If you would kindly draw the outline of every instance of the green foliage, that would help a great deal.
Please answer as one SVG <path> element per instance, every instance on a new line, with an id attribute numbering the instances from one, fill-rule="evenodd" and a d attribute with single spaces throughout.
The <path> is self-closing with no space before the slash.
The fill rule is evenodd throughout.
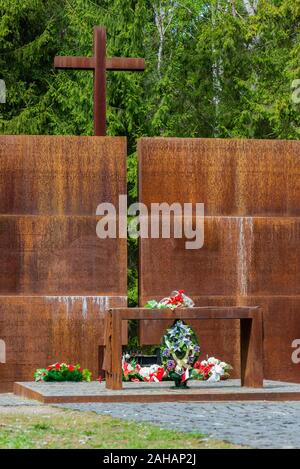
<path id="1" fill-rule="evenodd" d="M 298 139 L 300 134 L 300 105 L 292 101 L 293 82 L 300 78 L 300 5 L 293 0 L 35 0 L 0 0 L 0 79 L 6 80 L 7 102 L 0 105 L 0 131 L 4 133 L 93 135 L 92 73 L 85 71 L 65 71 L 52 69 L 54 55 L 92 55 L 92 27 L 97 24 L 106 26 L 108 33 L 108 56 L 138 56 L 146 58 L 147 68 L 144 73 L 108 73 L 108 134 L 113 135 L 125 135 L 128 139 L 128 188 L 130 202 L 137 199 L 136 140 L 142 136 L 216 137 L 275 138 Z M 137 303 L 137 242 L 129 240 L 129 299 L 131 306 Z"/>
<path id="2" fill-rule="evenodd" d="M 49 382 L 56 381 L 72 381 L 77 382 L 82 381 L 82 374 L 77 371 L 72 372 L 72 373 L 68 371 L 67 370 L 62 373 L 56 370 L 52 370 L 48 372 L 47 373 L 44 378 L 44 381 L 51 381 Z"/>
<path id="3" fill-rule="evenodd" d="M 209 137 L 221 137 L 298 138 L 299 111 L 291 101 L 291 82 L 300 75 L 299 40 L 300 6 L 292 0 L 212 0 L 208 1 L 198 0 L 93 0 L 0 0 L 0 72 L 7 85 L 7 103 L 1 106 L 1 128 L 4 133 L 92 134 L 92 74 L 88 72 L 53 70 L 53 55 L 92 55 L 92 28 L 96 23 L 108 27 L 108 54 L 112 56 L 144 56 L 148 65 L 145 73 L 108 73 L 108 132 L 112 135 L 126 135 L 129 140 L 129 189 L 132 197 L 136 197 L 135 144 L 137 138 L 143 135 L 166 135 Z M 246 4 L 258 5 L 250 15 Z"/>

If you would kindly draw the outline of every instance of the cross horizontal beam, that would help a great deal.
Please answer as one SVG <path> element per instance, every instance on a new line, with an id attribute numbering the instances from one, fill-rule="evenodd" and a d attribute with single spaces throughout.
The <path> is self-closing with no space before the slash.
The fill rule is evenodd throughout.
<path id="1" fill-rule="evenodd" d="M 106 61 L 106 69 L 112 71 L 144 71 L 145 69 L 145 60 L 141 58 L 121 58 L 118 57 L 114 58 L 107 58 Z"/>
<path id="2" fill-rule="evenodd" d="M 90 70 L 95 68 L 95 62 L 94 57 L 85 57 L 63 56 L 56 56 L 54 59 L 54 67 L 56 68 L 67 69 L 75 69 Z"/>
<path id="3" fill-rule="evenodd" d="M 54 60 L 54 64 L 55 68 L 66 69 L 72 69 L 91 70 L 95 68 L 95 61 L 94 57 L 85 57 L 63 56 L 56 56 Z M 111 71 L 144 71 L 145 67 L 145 60 L 141 58 L 121 58 L 106 58 L 106 70 Z"/>
<path id="4" fill-rule="evenodd" d="M 96 26 L 94 29 L 94 55 L 89 57 L 56 56 L 54 59 L 54 66 L 61 69 L 82 70 L 88 70 L 93 71 L 94 85 L 94 132 L 96 136 L 106 136 L 106 71 L 125 71 L 140 72 L 145 70 L 145 60 L 142 58 L 124 58 L 120 57 L 110 58 L 106 58 L 106 28 Z"/>

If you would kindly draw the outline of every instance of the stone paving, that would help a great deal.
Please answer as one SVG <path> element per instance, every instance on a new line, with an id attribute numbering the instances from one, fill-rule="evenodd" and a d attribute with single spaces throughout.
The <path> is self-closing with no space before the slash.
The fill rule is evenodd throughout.
<path id="1" fill-rule="evenodd" d="M 206 434 L 211 437 L 228 441 L 235 444 L 249 446 L 255 448 L 300 448 L 300 402 L 268 402 L 257 401 L 253 402 L 220 402 L 202 403 L 190 402 L 142 404 L 132 403 L 117 403 L 59 404 L 54 407 L 65 408 L 82 411 L 91 411 L 101 414 L 128 420 L 149 422 L 162 428 L 173 429 L 189 432 L 198 432 Z M 0 415 L 2 409 L 16 409 L 16 406 L 25 408 L 31 406 L 33 410 L 38 408 L 46 410 L 46 406 L 43 406 L 37 402 L 18 398 L 12 394 L 0 394 Z"/>
<path id="2" fill-rule="evenodd" d="M 62 404 L 58 405 L 70 409 L 94 412 L 128 420 L 147 421 L 164 428 L 173 429 L 189 432 L 198 432 L 206 434 L 211 437 L 228 441 L 235 444 L 249 446 L 255 448 L 300 448 L 300 402 L 262 402 L 256 401 L 249 403 L 242 402 L 180 403 L 137 404 L 125 403 L 121 404 L 117 403 L 111 404 L 100 403 L 88 404 Z"/>
<path id="3" fill-rule="evenodd" d="M 1 415 L 6 414 L 14 414 L 38 415 L 42 415 L 46 416 L 58 414 L 64 410 L 56 407 L 52 407 L 43 405 L 35 401 L 20 398 L 12 394 L 6 393 L 8 394 L 0 394 L 0 427 L 1 425 Z"/>
<path id="4" fill-rule="evenodd" d="M 13 407 L 16 406 L 38 406 L 42 405 L 39 402 L 31 400 L 23 399 L 11 393 L 0 393 L 0 407 L 4 407 L 9 406 Z"/>
<path id="5" fill-rule="evenodd" d="M 229 379 L 221 383 L 211 383 L 207 381 L 199 381 L 193 380 L 189 382 L 189 390 L 175 389 L 172 383 L 164 381 L 159 383 L 125 382 L 122 390 L 113 390 L 107 389 L 103 381 L 100 385 L 98 381 L 88 382 L 25 382 L 15 383 L 26 393 L 26 389 L 39 394 L 44 397 L 49 398 L 72 396 L 87 398 L 87 402 L 93 402 L 93 397 L 104 397 L 103 403 L 109 397 L 116 398 L 114 402 L 126 402 L 126 398 L 133 395 L 136 396 L 142 395 L 148 397 L 150 401 L 156 402 L 157 396 L 172 396 L 177 395 L 178 400 L 180 400 L 180 395 L 188 393 L 189 397 L 194 395 L 196 397 L 191 399 L 197 401 L 200 395 L 204 402 L 206 396 L 211 400 L 212 395 L 225 396 L 229 394 L 240 395 L 236 399 L 245 400 L 249 399 L 240 396 L 256 394 L 256 398 L 250 399 L 261 400 L 267 399 L 264 395 L 281 394 L 286 395 L 286 400 L 290 400 L 288 396 L 291 392 L 300 395 L 300 384 L 283 382 L 278 381 L 264 380 L 264 386 L 260 388 L 241 387 L 241 383 L 239 379 Z"/>

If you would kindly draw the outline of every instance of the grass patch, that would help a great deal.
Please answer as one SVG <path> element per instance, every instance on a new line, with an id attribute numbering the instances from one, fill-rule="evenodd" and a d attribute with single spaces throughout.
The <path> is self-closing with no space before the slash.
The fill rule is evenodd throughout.
<path id="1" fill-rule="evenodd" d="M 201 448 L 205 449 L 214 448 L 234 448 L 238 447 L 228 443 L 209 439 L 204 435 L 196 433 L 186 433 L 163 429 L 146 423 L 138 423 L 115 419 L 90 412 L 81 412 L 65 410 L 57 410 L 57 412 L 42 415 L 15 413 L 0 413 L 0 448 L 5 449 L 57 448 L 62 449 L 80 448 L 93 449 L 111 449 L 136 449 L 140 448 L 149 449 L 190 449 Z"/>

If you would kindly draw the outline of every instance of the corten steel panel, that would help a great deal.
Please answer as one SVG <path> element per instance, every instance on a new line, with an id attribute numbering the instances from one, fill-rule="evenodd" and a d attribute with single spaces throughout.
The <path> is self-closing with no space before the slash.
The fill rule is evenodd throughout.
<path id="1" fill-rule="evenodd" d="M 154 202 L 205 202 L 205 235 L 203 248 L 198 250 L 185 250 L 184 245 L 186 239 L 145 239 L 140 241 L 140 306 L 152 298 L 160 299 L 174 289 L 184 288 L 195 301 L 196 305 L 262 305 L 264 313 L 265 341 L 265 374 L 267 378 L 299 381 L 300 365 L 291 363 L 291 342 L 300 337 L 300 247 L 299 239 L 300 229 L 300 142 L 268 141 L 240 141 L 212 139 L 142 139 L 139 143 L 139 177 L 140 201 L 148 205 Z M 239 332 L 237 324 L 233 321 L 214 323 L 208 321 L 193 324 L 201 342 L 203 355 L 213 354 L 231 362 L 236 369 L 239 353 Z M 140 323 L 140 338 L 143 343 L 158 343 L 167 323 Z"/>
<path id="2" fill-rule="evenodd" d="M 138 145 L 140 181 L 140 199 L 147 205 L 154 202 L 201 202 L 205 204 L 205 215 L 233 216 L 278 215 L 300 216 L 300 141 L 208 139 L 152 138 L 142 138 Z"/>
<path id="3" fill-rule="evenodd" d="M 270 218 L 261 217 L 261 218 L 248 219 L 248 224 L 252 224 L 252 231 L 247 240 L 249 252 L 248 275 L 249 275 L 247 293 L 250 295 L 300 295 L 300 217 L 284 217 Z"/>
<path id="4" fill-rule="evenodd" d="M 118 208 L 119 194 L 126 194 L 126 138 L 33 136 L 0 136 L 0 338 L 8 340 L 8 363 L 0 369 L 0 390 L 23 374 L 26 379 L 32 379 L 32 370 L 55 360 L 78 361 L 94 370 L 94 377 L 99 371 L 102 352 L 98 350 L 103 343 L 103 317 L 97 313 L 99 306 L 85 296 L 112 298 L 110 304 L 126 306 L 127 286 L 127 239 L 99 239 L 95 231 L 99 217 L 95 216 L 97 207 L 101 202 L 110 202 Z M 126 324 L 123 340 L 126 341 Z"/>
<path id="5" fill-rule="evenodd" d="M 127 273 L 126 240 L 120 239 L 99 239 L 96 234 L 96 225 L 100 217 L 92 216 L 14 216 L 0 215 L 0 294 L 82 295 L 86 294 L 99 295 L 126 295 L 127 283 Z"/>
<path id="6" fill-rule="evenodd" d="M 159 239 L 150 238 L 141 240 L 141 266 L 140 285 L 141 299 L 143 302 L 145 296 L 153 295 L 161 298 L 176 288 L 184 288 L 192 297 L 200 295 L 235 295 L 237 290 L 238 268 L 238 250 L 240 231 L 238 218 L 206 217 L 204 225 L 205 235 L 205 242 L 203 248 L 196 250 L 187 250 L 185 244 L 188 240 L 184 237 L 180 239 Z"/>
<path id="7" fill-rule="evenodd" d="M 25 380 L 32 380 L 35 369 L 61 360 L 72 363 L 79 361 L 82 367 L 88 367 L 92 371 L 94 380 L 98 377 L 101 368 L 99 346 L 104 344 L 103 316 L 106 308 L 126 306 L 127 302 L 126 297 L 92 296 L 39 296 L 33 297 L 27 296 L 1 296 L 0 301 L 0 324 L 1 336 L 6 345 L 6 364 L 0 364 L 0 391 L 12 390 L 13 382 L 20 379 Z M 126 324 L 123 331 L 125 340 Z"/>
<path id="8" fill-rule="evenodd" d="M 292 345 L 293 340 L 300 338 L 300 300 L 299 289 L 300 277 L 299 226 L 300 220 L 296 218 L 247 218 L 207 217 L 205 221 L 205 247 L 197 251 L 184 251 L 184 240 L 143 240 L 142 259 L 147 266 L 150 262 L 149 253 L 154 253 L 159 259 L 161 246 L 165 261 L 161 269 L 162 281 L 157 285 L 149 269 L 141 279 L 141 289 L 145 289 L 145 284 L 152 282 L 150 287 L 155 294 L 142 297 L 141 304 L 154 297 L 159 300 L 167 291 L 171 291 L 175 285 L 182 285 L 198 305 L 228 305 L 239 304 L 262 305 L 265 319 L 265 370 L 269 379 L 300 380 L 299 365 L 291 363 Z M 202 357 L 213 354 L 220 356 L 232 363 L 238 371 L 239 355 L 239 333 L 238 324 L 233 322 L 191 321 L 201 343 Z M 152 326 L 152 321 L 145 322 L 141 330 L 146 336 L 143 341 L 149 343 L 157 343 L 160 335 L 169 324 L 163 321 Z M 228 243 L 218 242 L 224 235 Z M 211 243 L 211 232 L 216 239 L 215 243 Z M 214 250 L 210 251 L 213 245 L 218 255 L 214 255 Z M 283 375 L 282 363 L 285 363 Z"/>
<path id="9" fill-rule="evenodd" d="M 299 318 L 300 312 L 300 295 L 290 296 L 279 295 L 261 296 L 248 296 L 240 300 L 240 304 L 255 305 L 261 305 L 264 317 L 264 366 L 265 376 L 269 379 L 287 381 L 300 382 L 300 363 L 294 363 L 292 359 L 292 353 L 296 350 L 292 345 L 295 340 L 300 339 L 300 322 Z"/>
<path id="10" fill-rule="evenodd" d="M 57 215 L 95 215 L 97 206 L 102 202 L 110 202 L 118 207 L 118 200 L 119 194 L 126 194 L 126 138 L 119 137 L 32 136 L 0 136 L 0 214 Z"/>

